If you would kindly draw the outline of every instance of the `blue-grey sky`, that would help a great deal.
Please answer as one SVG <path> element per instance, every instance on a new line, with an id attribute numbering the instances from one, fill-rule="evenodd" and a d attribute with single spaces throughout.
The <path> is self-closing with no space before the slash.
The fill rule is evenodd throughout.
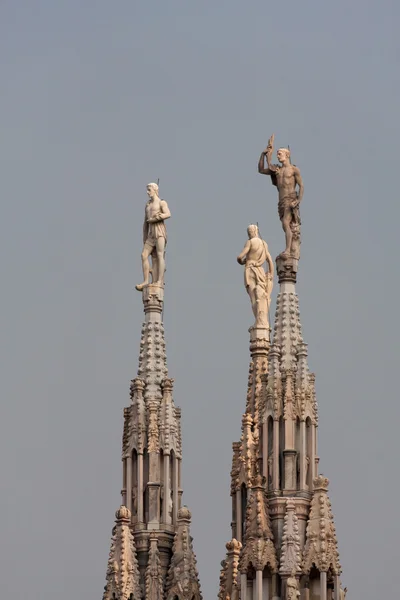
<path id="1" fill-rule="evenodd" d="M 243 1 L 27 0 L 3 0 L 0 7 L 1 253 L 1 289 L 0 562 L 1 597 L 36 600 L 98 599 L 102 595 L 114 512 L 120 503 L 122 411 L 129 401 L 129 381 L 136 373 L 142 315 L 141 297 L 132 287 L 141 280 L 141 232 L 146 183 L 160 177 L 160 192 L 170 205 L 165 321 L 170 375 L 175 378 L 175 401 L 183 410 L 184 458 L 184 501 L 192 508 L 194 542 L 205 600 L 216 598 L 220 565 L 230 533 L 229 477 L 232 441 L 238 440 L 245 402 L 248 366 L 248 330 L 252 317 L 241 270 L 235 260 L 245 241 L 247 224 L 257 220 L 274 256 L 283 249 L 283 236 L 277 214 L 276 190 L 257 171 L 258 156 L 273 131 L 278 145 L 291 145 L 293 160 L 301 169 L 306 188 L 302 205 L 303 239 L 298 289 L 304 336 L 309 345 L 309 363 L 317 378 L 320 470 L 329 477 L 345 584 L 352 600 L 393 596 L 397 589 L 399 468 L 398 461 L 398 299 L 400 294 L 398 259 L 400 131 L 399 6 L 398 0 L 311 0 L 280 2 Z"/>

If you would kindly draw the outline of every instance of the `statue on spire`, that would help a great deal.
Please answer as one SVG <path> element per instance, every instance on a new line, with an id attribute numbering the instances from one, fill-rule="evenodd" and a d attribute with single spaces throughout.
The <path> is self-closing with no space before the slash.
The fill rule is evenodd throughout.
<path id="1" fill-rule="evenodd" d="M 247 229 L 248 236 L 249 238 L 242 251 L 237 258 L 238 264 L 245 265 L 244 280 L 246 290 L 249 294 L 254 315 L 256 320 L 254 327 L 269 328 L 268 313 L 273 283 L 274 265 L 266 242 L 260 238 L 257 225 L 251 224 Z M 264 270 L 263 266 L 265 262 L 268 264 L 268 271 Z"/>
<path id="2" fill-rule="evenodd" d="M 266 149 L 261 153 L 258 165 L 258 172 L 261 174 L 270 175 L 272 183 L 278 188 L 279 199 L 278 202 L 278 211 L 279 215 L 285 235 L 286 243 L 286 249 L 277 257 L 284 260 L 291 258 L 299 259 L 300 255 L 300 222 L 299 206 L 303 196 L 304 187 L 299 168 L 291 164 L 290 157 L 290 150 L 287 148 L 280 148 L 277 152 L 277 158 L 281 165 L 276 165 L 271 163 L 274 139 L 274 134 L 269 139 Z M 264 165 L 266 160 L 267 166 Z"/>
<path id="3" fill-rule="evenodd" d="M 166 201 L 159 198 L 158 193 L 159 189 L 157 183 L 149 183 L 147 186 L 147 194 L 149 199 L 145 207 L 145 215 L 143 229 L 143 240 L 144 246 L 141 254 L 144 282 L 135 286 L 138 291 L 142 291 L 144 287 L 150 283 L 150 272 L 152 276 L 152 283 L 160 285 L 164 285 L 165 261 L 165 250 L 167 242 L 167 236 L 166 227 L 164 221 L 170 217 L 171 215 Z M 152 259 L 152 263 L 150 268 L 150 255 Z"/>

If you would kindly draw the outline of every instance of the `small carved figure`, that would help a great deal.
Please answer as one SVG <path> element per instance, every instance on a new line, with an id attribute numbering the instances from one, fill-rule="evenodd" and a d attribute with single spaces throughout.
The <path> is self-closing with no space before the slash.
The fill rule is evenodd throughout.
<path id="1" fill-rule="evenodd" d="M 269 455 L 267 463 L 268 463 L 268 484 L 270 490 L 272 488 L 273 478 L 273 453 L 272 451 L 270 455 Z"/>
<path id="2" fill-rule="evenodd" d="M 262 327 L 269 328 L 268 316 L 268 312 L 273 284 L 273 280 L 274 268 L 272 259 L 266 242 L 260 238 L 257 225 L 251 224 L 247 229 L 249 238 L 243 250 L 237 258 L 238 264 L 245 265 L 244 278 L 245 287 L 250 297 L 253 313 L 255 317 L 255 327 Z M 263 267 L 265 261 L 268 265 L 269 270 L 265 271 Z"/>
<path id="3" fill-rule="evenodd" d="M 165 249 L 167 241 L 167 236 L 166 227 L 164 221 L 169 218 L 171 215 L 166 201 L 160 199 L 158 195 L 158 185 L 154 183 L 147 184 L 147 193 L 149 198 L 145 208 L 145 215 L 143 229 L 143 240 L 144 246 L 141 254 L 144 282 L 135 286 L 138 291 L 142 291 L 144 287 L 150 283 L 150 272 L 152 275 L 152 282 L 158 284 L 163 285 L 164 281 L 165 265 Z M 151 269 L 150 267 L 150 254 L 152 259 Z"/>
<path id="4" fill-rule="evenodd" d="M 340 592 L 339 597 L 340 595 L 340 600 L 344 600 L 346 599 L 347 591 L 347 587 L 344 588 L 344 589 L 340 587 Z"/>
<path id="5" fill-rule="evenodd" d="M 286 248 L 278 257 L 285 259 L 291 257 L 299 259 L 300 255 L 300 223 L 299 206 L 303 196 L 304 188 L 300 170 L 290 162 L 290 150 L 285 148 L 280 148 L 277 152 L 277 157 L 280 165 L 271 164 L 273 149 L 274 135 L 272 135 L 265 150 L 261 153 L 258 165 L 258 172 L 261 174 L 270 175 L 272 183 L 278 188 L 279 197 L 278 204 L 278 211 L 279 215 L 285 235 Z M 265 167 L 265 158 L 267 163 L 267 167 Z M 298 191 L 295 190 L 298 185 Z"/>
<path id="6" fill-rule="evenodd" d="M 310 465 L 310 459 L 309 455 L 306 455 L 305 460 L 306 458 L 306 463 L 305 478 L 306 486 L 308 482 L 309 471 Z"/>
<path id="7" fill-rule="evenodd" d="M 292 573 L 288 578 L 286 584 L 286 600 L 296 600 L 300 597 L 300 593 L 298 587 L 298 582 L 295 576 L 295 570 L 293 570 Z"/>
<path id="8" fill-rule="evenodd" d="M 132 514 L 133 516 L 137 516 L 137 495 L 135 487 L 133 487 L 132 490 Z"/>
<path id="9" fill-rule="evenodd" d="M 168 505 L 167 511 L 168 515 L 169 522 L 172 523 L 173 505 L 173 492 L 171 489 L 170 491 Z"/>

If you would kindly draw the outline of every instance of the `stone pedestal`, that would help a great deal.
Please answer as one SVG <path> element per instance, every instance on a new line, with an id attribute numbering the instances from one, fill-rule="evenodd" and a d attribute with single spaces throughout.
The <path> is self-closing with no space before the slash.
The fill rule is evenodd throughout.
<path id="1" fill-rule="evenodd" d="M 144 306 L 144 311 L 146 314 L 146 320 L 153 320 L 149 317 L 149 313 L 161 315 L 163 309 L 164 291 L 164 286 L 157 284 L 148 284 L 143 288 L 142 295 L 142 299 Z M 160 320 L 158 319 L 153 319 L 156 320 Z"/>
<path id="2" fill-rule="evenodd" d="M 250 336 L 250 352 L 252 356 L 262 355 L 267 356 L 269 351 L 270 345 L 270 328 L 252 326 L 249 330 Z"/>
<path id="3" fill-rule="evenodd" d="M 296 283 L 298 267 L 299 259 L 291 257 L 284 259 L 278 256 L 276 259 L 276 263 L 278 279 L 279 283 L 287 282 Z"/>

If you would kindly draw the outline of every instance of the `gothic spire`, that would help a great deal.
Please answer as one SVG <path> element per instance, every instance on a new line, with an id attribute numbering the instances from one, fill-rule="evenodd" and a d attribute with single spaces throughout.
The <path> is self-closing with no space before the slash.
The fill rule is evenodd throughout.
<path id="1" fill-rule="evenodd" d="M 195 580 L 194 593 L 188 600 L 200 600 L 200 595 L 191 538 L 189 533 L 190 513 L 185 509 L 180 510 L 182 494 L 181 483 L 182 440 L 181 429 L 181 412 L 173 401 L 173 380 L 168 375 L 163 315 L 166 232 L 164 221 L 171 215 L 167 203 L 159 198 L 157 184 L 150 184 L 146 187 L 149 198 L 145 208 L 144 239 L 142 258 L 144 281 L 135 288 L 141 292 L 145 315 L 141 335 L 137 376 L 131 381 L 130 394 L 131 403 L 124 411 L 124 424 L 122 440 L 123 479 L 122 492 L 122 506 L 119 512 L 121 519 L 123 514 L 123 540 L 129 539 L 130 546 L 129 565 L 134 565 L 130 580 L 124 572 L 131 573 L 131 567 L 122 567 L 113 557 L 107 572 L 107 584 L 105 600 L 166 600 L 166 578 L 170 572 L 170 587 L 177 586 L 177 594 L 180 600 L 186 600 L 180 591 L 186 584 L 179 574 L 182 567 L 186 568 L 183 578 L 189 572 L 191 580 Z M 118 537 L 113 540 L 112 553 L 119 555 Z M 178 560 L 181 547 L 185 559 L 183 563 Z"/>
<path id="2" fill-rule="evenodd" d="M 257 475 L 250 491 L 247 504 L 244 539 L 243 549 L 240 560 L 239 568 L 242 573 L 246 573 L 251 565 L 257 571 L 263 571 L 265 567 L 269 567 L 274 574 L 278 571 L 278 564 L 274 542 L 274 538 L 271 529 L 266 496 L 261 475 Z"/>
<path id="3" fill-rule="evenodd" d="M 130 521 L 131 515 L 129 510 L 125 507 L 121 506 L 116 513 L 116 524 L 113 529 L 106 579 L 106 584 L 103 596 L 103 600 L 141 600 L 141 596 L 139 580 L 139 572 L 134 539 L 130 529 Z"/>
<path id="4" fill-rule="evenodd" d="M 314 481 L 314 489 L 306 532 L 306 542 L 304 552 L 303 571 L 309 573 L 313 565 L 321 572 L 327 572 L 329 569 L 335 575 L 340 575 L 341 571 L 336 533 L 330 501 L 328 495 L 329 479 L 320 474 Z"/>
<path id="5" fill-rule="evenodd" d="M 202 596 L 198 577 L 196 557 L 193 550 L 192 538 L 190 532 L 191 513 L 187 507 L 183 506 L 178 513 L 178 522 L 172 550 L 172 556 L 167 579 L 167 600 L 202 600 Z"/>

